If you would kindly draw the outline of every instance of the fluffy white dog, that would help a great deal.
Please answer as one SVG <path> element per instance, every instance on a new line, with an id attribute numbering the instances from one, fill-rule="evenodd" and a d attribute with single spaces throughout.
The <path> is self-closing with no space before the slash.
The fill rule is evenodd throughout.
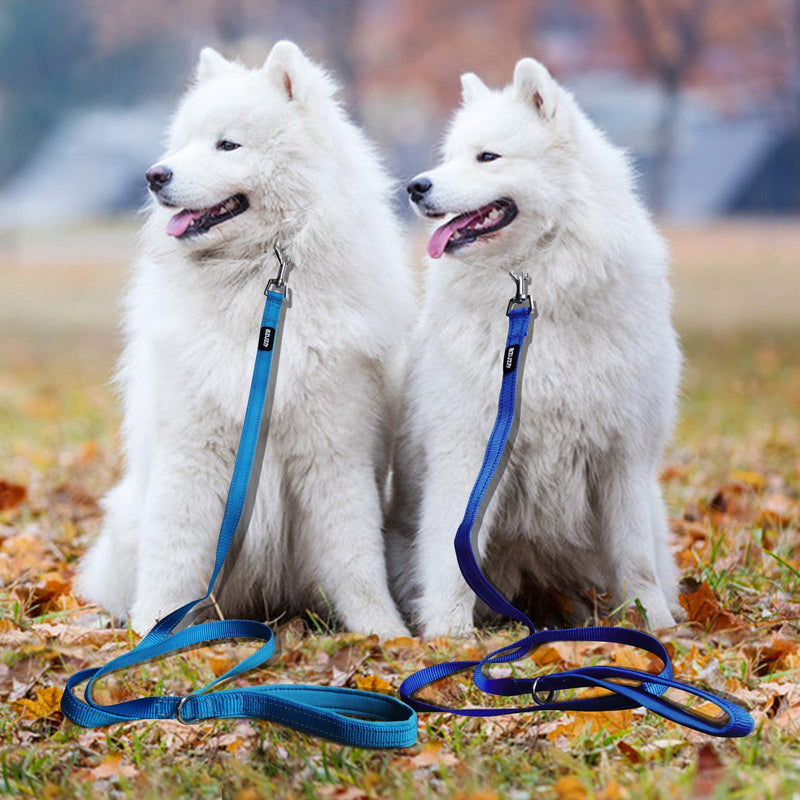
<path id="1" fill-rule="evenodd" d="M 390 447 L 390 355 L 409 312 L 411 297 L 402 233 L 389 207 L 390 184 L 371 146 L 336 102 L 332 80 L 291 42 L 279 42 L 261 69 L 249 70 L 209 49 L 202 50 L 195 82 L 181 102 L 170 129 L 167 152 L 147 174 L 153 200 L 126 300 L 125 344 L 118 375 L 124 401 L 124 475 L 103 501 L 106 515 L 101 535 L 82 562 L 78 590 L 143 633 L 159 618 L 206 590 L 249 388 L 267 279 L 277 272 L 272 246 L 279 241 L 294 265 L 290 275 L 291 292 L 268 444 L 250 529 L 234 569 L 217 600 L 224 613 L 270 617 L 280 609 L 332 611 L 348 629 L 393 637 L 406 629 L 388 591 L 382 534 L 382 497 Z"/>
<path id="2" fill-rule="evenodd" d="M 484 517 L 479 550 L 489 576 L 507 597 L 546 600 L 558 590 L 577 598 L 584 587 L 612 592 L 616 602 L 639 598 L 654 629 L 670 626 L 680 611 L 665 509 L 656 473 L 674 418 L 681 357 L 671 321 L 666 248 L 634 191 L 627 160 L 581 112 L 571 95 L 533 58 L 517 63 L 512 86 L 493 92 L 472 72 L 463 76 L 463 103 L 452 121 L 441 165 L 418 176 L 407 187 L 416 211 L 438 222 L 428 244 L 427 289 L 407 375 L 402 434 L 398 445 L 392 526 L 399 527 L 405 514 L 420 588 L 414 616 L 426 636 L 467 631 L 473 625 L 474 597 L 460 575 L 453 549 L 453 538 L 478 471 L 496 412 L 507 323 L 504 311 L 515 287 L 507 271 L 529 271 L 540 314 L 528 353 L 523 380 L 521 422 L 508 466 Z"/>

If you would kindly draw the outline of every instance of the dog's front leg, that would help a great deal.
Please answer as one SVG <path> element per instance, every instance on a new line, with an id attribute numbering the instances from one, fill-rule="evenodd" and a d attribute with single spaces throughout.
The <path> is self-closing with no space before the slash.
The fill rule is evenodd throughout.
<path id="1" fill-rule="evenodd" d="M 185 603 L 204 595 L 213 567 L 218 533 L 223 514 L 225 495 L 233 463 L 220 454 L 231 451 L 223 447 L 216 448 L 192 446 L 183 441 L 168 450 L 164 447 L 155 455 L 145 504 L 143 508 L 136 591 L 131 616 L 132 627 L 141 635 L 149 630 L 156 621 Z"/>
<path id="2" fill-rule="evenodd" d="M 303 521 L 297 535 L 302 544 L 302 552 L 297 554 L 339 619 L 349 630 L 360 633 L 374 633 L 385 639 L 409 634 L 390 595 L 382 534 L 382 512 L 374 468 L 368 463 L 345 463 L 340 459 L 317 456 L 304 470 L 303 488 L 296 494 L 304 499 L 303 507 L 296 512 Z"/>
<path id="3" fill-rule="evenodd" d="M 427 458 L 429 465 L 421 508 L 419 529 L 415 542 L 415 567 L 423 590 L 417 600 L 415 617 L 421 629 L 421 635 L 428 639 L 446 635 L 465 636 L 472 630 L 475 601 L 475 596 L 461 575 L 454 549 L 454 537 L 463 515 L 475 475 L 476 465 L 481 464 L 482 452 L 480 442 L 468 452 L 455 453 L 446 449 L 447 457 Z M 479 542 L 479 559 L 485 555 L 495 512 L 496 504 L 492 502 L 485 506 Z"/>
<path id="4" fill-rule="evenodd" d="M 599 497 L 602 541 L 615 582 L 614 591 L 616 601 L 637 598 L 645 608 L 650 626 L 655 630 L 675 625 L 675 621 L 669 609 L 667 598 L 659 578 L 665 571 L 659 568 L 657 558 L 670 557 L 656 543 L 656 533 L 653 529 L 651 480 L 652 468 L 646 464 L 625 459 L 617 463 L 605 464 L 601 475 Z"/>

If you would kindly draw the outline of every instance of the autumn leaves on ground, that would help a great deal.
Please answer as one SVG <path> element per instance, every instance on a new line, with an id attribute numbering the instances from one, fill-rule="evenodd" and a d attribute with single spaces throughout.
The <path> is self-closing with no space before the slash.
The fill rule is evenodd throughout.
<path id="1" fill-rule="evenodd" d="M 0 698 L 3 702 L 0 795 L 48 798 L 75 797 L 323 797 L 348 799 L 393 797 L 514 798 L 789 797 L 800 789 L 800 529 L 800 375 L 796 299 L 800 294 L 800 236 L 796 226 L 729 226 L 674 232 L 676 313 L 687 357 L 681 420 L 662 475 L 682 574 L 683 602 L 691 619 L 665 636 L 679 678 L 740 697 L 756 720 L 756 731 L 745 740 L 712 740 L 638 710 L 591 715 L 548 713 L 475 720 L 446 715 L 421 715 L 418 746 L 405 751 L 371 752 L 327 744 L 272 725 L 233 720 L 188 727 L 169 721 L 86 731 L 63 720 L 58 704 L 66 676 L 78 669 L 104 663 L 136 641 L 128 631 L 110 627 L 100 608 L 82 606 L 70 591 L 76 561 L 99 528 L 99 499 L 118 473 L 117 406 L 107 382 L 118 345 L 114 322 L 131 230 L 88 232 L 65 248 L 60 237 L 15 243 L 0 265 Z M 250 678 L 257 682 L 309 682 L 395 692 L 405 674 L 436 661 L 477 655 L 514 639 L 515 630 L 486 631 L 473 641 L 374 640 L 285 619 L 277 623 L 284 650 L 280 660 Z M 184 694 L 225 671 L 250 644 L 184 653 L 105 683 L 98 694 L 109 702 L 145 693 Z M 587 643 L 544 647 L 512 669 L 523 675 L 599 662 L 649 669 L 654 666 L 641 652 Z M 485 703 L 464 680 L 437 685 L 434 694 L 452 706 Z M 625 624 L 638 624 L 633 608 Z"/>

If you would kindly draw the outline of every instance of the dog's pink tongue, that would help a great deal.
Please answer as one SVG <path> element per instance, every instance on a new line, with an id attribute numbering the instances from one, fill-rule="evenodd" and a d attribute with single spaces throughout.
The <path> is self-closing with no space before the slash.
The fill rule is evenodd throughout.
<path id="1" fill-rule="evenodd" d="M 197 217 L 201 216 L 201 213 L 189 210 L 184 210 L 172 216 L 167 225 L 166 231 L 169 236 L 179 236 L 183 234 Z"/>
<path id="2" fill-rule="evenodd" d="M 436 229 L 429 240 L 427 247 L 427 251 L 430 257 L 436 259 L 440 258 L 444 252 L 448 242 L 453 233 L 467 226 L 479 215 L 477 214 L 467 218 L 458 217 L 443 225 Z"/>

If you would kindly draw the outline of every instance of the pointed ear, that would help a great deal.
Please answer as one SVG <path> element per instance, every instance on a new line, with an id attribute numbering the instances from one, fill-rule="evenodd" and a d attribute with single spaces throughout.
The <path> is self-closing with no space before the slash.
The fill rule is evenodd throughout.
<path id="1" fill-rule="evenodd" d="M 289 101 L 306 99 L 308 93 L 309 83 L 311 79 L 312 65 L 298 46 L 289 40 L 276 42 L 267 58 L 263 68 L 268 78 L 278 90 L 284 94 Z"/>
<path id="2" fill-rule="evenodd" d="M 466 105 L 482 96 L 487 95 L 490 91 L 478 75 L 472 72 L 461 74 L 462 98 L 462 103 Z"/>
<path id="3" fill-rule="evenodd" d="M 551 118 L 555 112 L 556 108 L 558 90 L 556 83 L 544 65 L 532 58 L 524 58 L 517 62 L 514 72 L 513 85 L 515 92 L 520 99 L 531 104 L 543 118 Z"/>
<path id="4" fill-rule="evenodd" d="M 230 62 L 224 58 L 221 54 L 211 47 L 204 47 L 200 53 L 195 75 L 198 81 L 203 81 L 213 76 L 218 74 L 230 66 Z"/>

